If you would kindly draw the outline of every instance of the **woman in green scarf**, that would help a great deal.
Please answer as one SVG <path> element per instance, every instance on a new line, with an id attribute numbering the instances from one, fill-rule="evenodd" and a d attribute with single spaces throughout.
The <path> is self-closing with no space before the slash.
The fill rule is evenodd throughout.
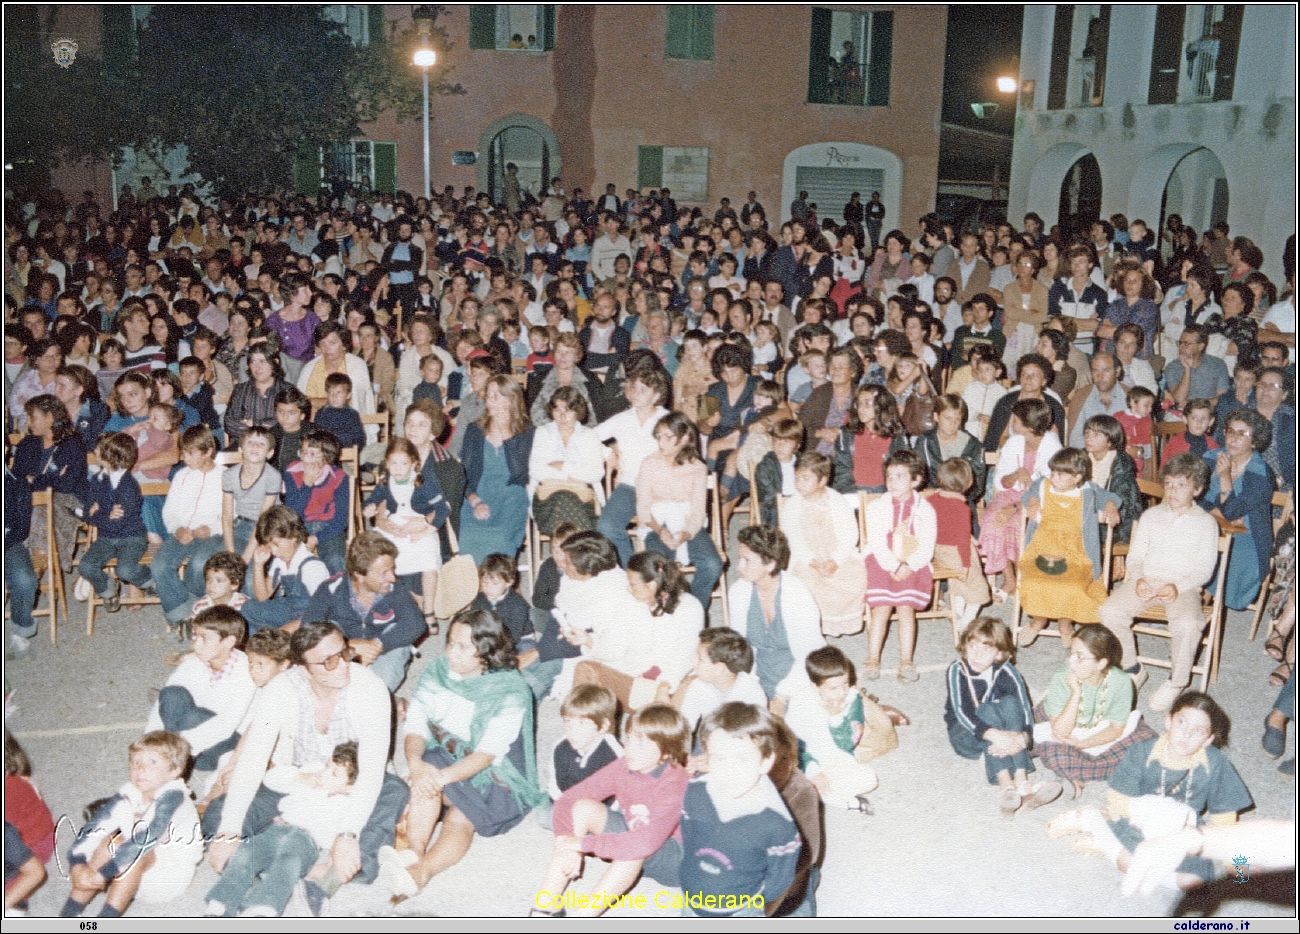
<path id="1" fill-rule="evenodd" d="M 475 834 L 494 836 L 511 830 L 545 797 L 537 783 L 533 739 L 533 698 L 517 668 L 514 641 L 492 612 L 464 609 L 451 621 L 445 654 L 424 670 L 412 698 L 406 720 L 405 752 L 410 769 L 411 800 L 407 814 L 407 835 L 411 849 L 405 853 L 386 852 L 389 861 L 409 862 L 405 872 L 397 875 L 399 897 L 414 895 L 436 875 L 456 864 L 467 853 Z M 443 828 L 436 840 L 431 839 L 439 819 Z"/>

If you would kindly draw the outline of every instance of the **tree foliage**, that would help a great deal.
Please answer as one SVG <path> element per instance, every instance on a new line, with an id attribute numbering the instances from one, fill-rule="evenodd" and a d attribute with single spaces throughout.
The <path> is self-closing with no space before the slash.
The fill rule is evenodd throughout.
<path id="1" fill-rule="evenodd" d="M 179 143 L 187 146 L 191 168 L 221 191 L 291 185 L 293 163 L 300 144 L 323 145 L 364 136 L 364 125 L 391 108 L 399 119 L 415 119 L 421 111 L 422 73 L 410 63 L 416 40 L 415 30 L 389 34 L 367 46 L 354 46 L 340 26 L 321 17 L 319 6 L 251 5 L 233 6 L 153 6 L 144 28 L 124 37 L 130 45 L 123 68 L 110 68 L 81 50 L 72 69 L 59 69 L 48 46 L 57 29 L 57 7 L 6 6 L 6 144 L 10 153 L 48 165 L 87 157 L 108 158 L 127 145 L 161 160 L 162 153 Z M 464 94 L 464 88 L 446 81 L 447 65 L 431 70 L 431 91 L 441 94 Z M 441 54 L 450 46 L 444 31 L 434 27 L 429 40 Z M 113 51 L 106 35 L 106 57 Z"/>

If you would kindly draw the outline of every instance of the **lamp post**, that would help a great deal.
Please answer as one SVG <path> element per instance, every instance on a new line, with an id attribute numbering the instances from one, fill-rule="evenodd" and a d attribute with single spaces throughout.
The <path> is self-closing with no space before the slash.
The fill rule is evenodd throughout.
<path id="1" fill-rule="evenodd" d="M 423 73 L 423 166 L 424 196 L 427 201 L 431 195 L 429 116 L 429 71 L 436 61 L 436 52 L 429 48 L 420 48 L 414 53 L 413 60 L 414 65 L 421 68 Z"/>

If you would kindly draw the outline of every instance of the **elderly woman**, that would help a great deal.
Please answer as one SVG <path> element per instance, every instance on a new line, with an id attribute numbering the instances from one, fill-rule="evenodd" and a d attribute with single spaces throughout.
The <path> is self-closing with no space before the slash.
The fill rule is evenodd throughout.
<path id="1" fill-rule="evenodd" d="M 781 504 L 781 526 L 789 541 L 791 572 L 808 587 L 819 607 L 824 634 L 838 636 L 860 632 L 863 626 L 863 600 L 867 584 L 865 566 L 858 549 L 858 522 L 853 505 L 829 486 L 832 466 L 830 456 L 810 450 L 798 458 L 795 469 L 796 494 Z"/>
<path id="2" fill-rule="evenodd" d="M 1008 368 L 1014 367 L 1021 356 L 1032 351 L 1038 342 L 1038 333 L 1047 320 L 1049 304 L 1049 288 L 1036 278 L 1043 261 L 1036 253 L 1024 252 L 1016 261 L 1014 268 L 1015 276 L 1003 292 L 1004 318 L 1003 328 L 1007 341 L 1003 359 Z"/>
<path id="3" fill-rule="evenodd" d="M 589 414 L 587 402 L 574 386 L 561 387 L 552 395 L 548 411 L 549 421 L 536 429 L 529 464 L 530 490 L 534 518 L 541 534 L 550 535 L 558 523 L 565 520 L 572 521 L 584 529 L 595 529 L 597 504 L 603 504 L 604 446 L 595 432 L 584 424 Z"/>
<path id="4" fill-rule="evenodd" d="M 40 395 L 54 394 L 56 387 L 55 381 L 57 372 L 64 362 L 64 354 L 58 343 L 52 339 L 44 338 L 32 342 L 27 349 L 27 367 L 16 379 L 9 393 L 9 412 L 20 431 L 28 425 L 25 406 L 28 401 Z"/>
<path id="5" fill-rule="evenodd" d="M 678 353 L 678 345 L 669 339 L 669 322 L 667 313 L 658 308 L 657 298 L 650 296 L 649 300 L 654 303 L 654 308 L 646 312 L 641 320 L 646 333 L 645 340 L 635 345 L 633 349 L 645 348 L 651 350 L 663 365 L 670 376 L 675 376 L 679 364 Z"/>
<path id="6" fill-rule="evenodd" d="M 486 413 L 466 429 L 462 453 L 466 474 L 466 498 L 461 510 L 460 543 L 462 553 L 470 554 L 478 565 L 490 554 L 502 553 L 514 558 L 523 542 L 528 511 L 528 464 L 535 433 L 524 410 L 522 389 L 510 375 L 495 375 L 487 381 L 484 398 Z"/>
<path id="7" fill-rule="evenodd" d="M 447 379 L 457 365 L 448 352 L 437 346 L 436 341 L 438 335 L 436 321 L 431 315 L 417 314 L 406 319 L 406 338 L 401 347 L 401 354 L 394 387 L 395 424 L 404 424 L 407 406 L 411 405 L 414 389 L 421 383 L 420 361 L 430 354 L 436 355 L 443 362 L 443 374 L 439 384 L 445 397 L 447 390 Z"/>
<path id="8" fill-rule="evenodd" d="M 582 347 L 576 334 L 562 333 L 556 339 L 553 352 L 555 364 L 546 375 L 531 408 L 531 417 L 534 425 L 541 426 L 549 420 L 548 410 L 551 396 L 561 387 L 572 386 L 587 402 L 588 414 L 584 422 L 589 427 L 594 427 L 596 423 L 586 377 L 577 365 L 582 355 Z"/>
<path id="9" fill-rule="evenodd" d="M 729 597 L 736 628 L 745 635 L 754 652 L 754 672 L 772 705 L 782 714 L 793 691 L 806 676 L 799 660 L 823 645 L 818 605 L 805 584 L 788 570 L 791 556 L 788 540 L 780 530 L 766 526 L 750 526 L 739 532 L 738 579 L 731 587 Z"/>
<path id="10" fill-rule="evenodd" d="M 278 353 L 264 346 L 254 345 L 249 350 L 247 357 L 249 379 L 234 386 L 223 420 L 228 443 L 233 448 L 237 448 L 246 430 L 254 425 L 270 429 L 276 427 L 275 407 L 277 398 L 281 391 L 289 386 L 282 378 Z"/>
<path id="11" fill-rule="evenodd" d="M 1294 490 L 1296 476 L 1296 411 L 1285 403 L 1287 392 L 1287 374 L 1281 367 L 1267 366 L 1257 370 L 1254 409 L 1270 423 L 1273 429 L 1271 443 L 1263 452 L 1264 460 L 1274 472 L 1282 493 Z"/>
<path id="12" fill-rule="evenodd" d="M 709 433 L 708 457 L 715 458 L 722 452 L 736 449 L 742 440 L 744 415 L 753 405 L 753 393 L 760 380 L 751 374 L 752 356 L 747 348 L 727 343 L 718 348 L 713 357 L 712 370 L 717 382 L 713 383 L 705 393 L 704 400 L 711 400 L 713 412 L 699 427 Z"/>
<path id="13" fill-rule="evenodd" d="M 823 454 L 831 454 L 853 407 L 854 391 L 862 376 L 862 361 L 850 347 L 836 348 L 830 357 L 828 368 L 829 382 L 813 390 L 800 409 L 797 416 L 804 425 L 809 446 Z"/>
<path id="14" fill-rule="evenodd" d="M 1228 416 L 1223 451 L 1206 451 L 1204 458 L 1215 470 L 1201 505 L 1224 520 L 1245 525 L 1245 530 L 1234 535 L 1227 570 L 1225 601 L 1229 608 L 1242 611 L 1254 600 L 1267 573 L 1273 548 L 1271 498 L 1274 491 L 1273 475 L 1263 456 L 1272 443 L 1272 425 L 1261 415 L 1252 409 L 1238 409 Z"/>
<path id="15" fill-rule="evenodd" d="M 491 612 L 471 609 L 460 612 L 452 621 L 448 632 L 446 654 L 427 666 L 416 686 L 405 722 L 404 749 L 410 771 L 411 799 L 407 814 L 407 836 L 414 863 L 387 848 L 380 851 L 381 879 L 401 898 L 417 894 L 434 876 L 456 864 L 466 855 L 475 835 L 496 836 L 515 828 L 545 797 L 538 784 L 533 743 L 533 696 L 517 669 L 515 648 L 508 632 Z M 432 836 L 439 821 L 443 826 L 436 840 Z"/>

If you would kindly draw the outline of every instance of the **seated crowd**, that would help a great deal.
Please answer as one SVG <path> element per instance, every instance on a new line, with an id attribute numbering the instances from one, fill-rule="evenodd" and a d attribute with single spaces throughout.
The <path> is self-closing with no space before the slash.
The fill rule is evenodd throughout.
<path id="1" fill-rule="evenodd" d="M 436 197 L 224 198 L 206 205 L 190 191 L 126 198 L 108 218 L 90 196 L 71 209 L 52 196 L 6 205 L 5 382 L 7 437 L 5 556 L 10 658 L 31 655 L 41 567 L 58 562 L 78 598 L 111 614 L 153 603 L 192 644 L 159 692 L 119 793 L 99 803 L 70 851 L 70 918 L 103 892 L 102 917 L 183 893 L 204 853 L 221 878 L 205 896 L 209 916 L 280 916 L 296 889 L 316 915 L 346 882 L 381 885 L 398 901 L 415 896 L 482 837 L 509 833 L 532 813 L 556 835 L 533 913 L 591 915 L 622 906 L 641 875 L 684 892 L 673 907 L 697 916 L 813 915 L 822 859 L 821 807 L 865 810 L 900 716 L 857 685 L 878 680 L 895 618 L 899 681 L 916 682 L 917 616 L 947 603 L 960 648 L 946 675 L 945 725 L 956 754 L 983 763 L 1004 817 L 1106 781 L 1111 807 L 1057 814 L 1048 834 L 1078 834 L 1126 871 L 1139 844 L 1174 826 L 1232 822 L 1252 799 L 1225 754 L 1227 716 L 1208 694 L 1189 690 L 1208 615 L 1267 601 L 1279 696 L 1263 745 L 1280 757 L 1294 704 L 1294 526 L 1280 500 L 1295 488 L 1294 241 L 1282 293 L 1263 274 L 1260 247 L 1216 227 L 1200 244 L 1171 219 L 1167 243 L 1140 220 L 1045 232 L 1039 219 L 960 232 L 927 214 L 915 241 L 896 229 L 864 255 L 862 226 L 801 219 L 769 231 L 763 211 L 678 207 L 669 194 L 529 199 L 515 212 L 450 187 Z M 43 881 L 53 832 L 36 793 L 21 748 L 6 746 L 6 909 L 20 906 Z M 1141 711 L 1134 620 L 1156 608 L 1169 620 L 1170 674 Z M 1037 702 L 1012 662 L 1055 622 L 1067 658 Z M 558 700 L 564 736 L 552 749 L 536 749 L 538 704 Z M 1183 887 L 1214 876 L 1215 864 L 1191 854 L 1167 880 Z M 832 640 L 866 631 L 867 655 L 855 664 Z M 188 845 L 162 844 L 167 826 L 202 826 Z M 589 861 L 593 897 L 565 894 Z M 727 529 L 736 508 L 749 510 L 734 549 Z M 419 656 L 428 657 L 406 698 L 396 696 Z M 1009 624 L 980 612 L 998 602 L 1014 608 Z M 1034 780 L 1035 758 L 1061 781 Z"/>

